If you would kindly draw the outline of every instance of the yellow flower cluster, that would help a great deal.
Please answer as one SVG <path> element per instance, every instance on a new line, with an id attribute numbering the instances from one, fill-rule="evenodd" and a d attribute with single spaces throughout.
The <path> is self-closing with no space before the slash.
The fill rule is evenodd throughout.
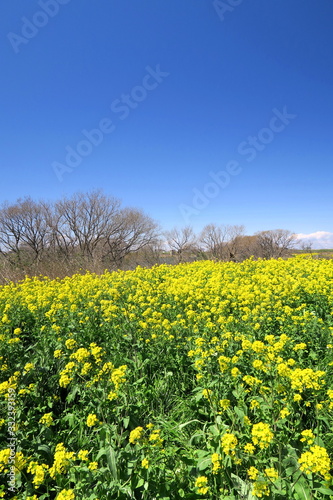
<path id="1" fill-rule="evenodd" d="M 268 485 L 265 481 L 257 481 L 253 484 L 252 495 L 256 497 L 261 498 L 264 496 L 269 496 L 270 494 L 270 489 Z"/>
<path id="2" fill-rule="evenodd" d="M 268 424 L 261 422 L 260 423 L 254 424 L 252 427 L 252 442 L 256 445 L 257 445 L 262 449 L 267 448 L 271 442 L 273 438 L 273 434 Z"/>
<path id="3" fill-rule="evenodd" d="M 329 473 L 331 466 L 330 459 L 326 449 L 322 447 L 317 445 L 310 446 L 310 451 L 304 452 L 301 456 L 298 461 L 300 465 L 300 469 L 307 474 L 316 473 L 326 478 L 330 479 Z"/>
<path id="4" fill-rule="evenodd" d="M 11 455 L 11 450 L 8 448 L 0 451 L 0 472 L 6 471 L 10 455 Z"/>
<path id="5" fill-rule="evenodd" d="M 162 446 L 163 444 L 163 440 L 160 435 L 160 430 L 158 429 L 154 429 L 151 433 L 149 437 L 149 441 L 153 443 L 153 446 Z"/>
<path id="6" fill-rule="evenodd" d="M 50 427 L 53 423 L 52 411 L 48 413 L 44 414 L 39 421 L 41 423 L 48 427 Z"/>
<path id="7" fill-rule="evenodd" d="M 225 454 L 233 456 L 235 455 L 235 450 L 237 446 L 238 442 L 237 438 L 234 434 L 227 432 L 222 436 L 221 441 L 222 448 Z"/>
<path id="8" fill-rule="evenodd" d="M 75 500 L 75 495 L 74 490 L 70 489 L 66 490 L 67 489 L 64 489 L 57 495 L 56 500 Z"/>
<path id="9" fill-rule="evenodd" d="M 46 473 L 49 469 L 48 465 L 44 464 L 40 465 L 36 462 L 32 461 L 31 463 L 30 461 L 28 468 L 27 467 L 27 472 L 33 474 L 34 476 L 32 482 L 36 487 L 38 487 L 44 482 L 45 476 Z"/>
<path id="10" fill-rule="evenodd" d="M 144 430 L 141 426 L 139 426 L 130 432 L 129 442 L 133 444 L 135 444 L 142 438 Z"/>
<path id="11" fill-rule="evenodd" d="M 196 479 L 195 483 L 195 487 L 196 487 L 199 494 L 201 495 L 205 495 L 208 493 L 209 489 L 208 482 L 208 478 L 205 476 L 200 476 Z"/>
<path id="12" fill-rule="evenodd" d="M 56 447 L 54 457 L 54 461 L 52 466 L 49 471 L 50 476 L 54 479 L 57 474 L 64 474 L 70 466 L 71 461 L 75 459 L 75 455 L 74 452 L 68 452 L 65 447 L 63 443 L 59 443 Z"/>
<path id="13" fill-rule="evenodd" d="M 300 440 L 303 442 L 305 442 L 310 445 L 311 443 L 312 445 L 315 439 L 315 436 L 310 428 L 306 430 L 302 431 L 301 434 L 303 436 Z"/>
<path id="14" fill-rule="evenodd" d="M 86 421 L 86 425 L 89 427 L 92 427 L 99 422 L 98 418 L 97 418 L 96 414 L 89 414 Z"/>
<path id="15" fill-rule="evenodd" d="M 220 459 L 221 461 L 221 456 L 217 453 L 213 453 L 211 457 L 212 465 L 212 470 L 213 474 L 217 474 L 220 468 L 221 468 L 221 464 Z"/>

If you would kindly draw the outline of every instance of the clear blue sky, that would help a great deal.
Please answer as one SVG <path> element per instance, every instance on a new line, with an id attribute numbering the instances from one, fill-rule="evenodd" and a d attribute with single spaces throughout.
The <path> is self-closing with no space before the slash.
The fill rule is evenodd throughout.
<path id="1" fill-rule="evenodd" d="M 229 1 L 215 3 L 210 0 L 98 0 L 2 0 L 0 22 L 1 46 L 1 177 L 0 200 L 12 201 L 25 196 L 54 200 L 73 193 L 98 188 L 122 200 L 125 206 L 140 207 L 167 228 L 191 224 L 197 231 L 208 223 L 245 224 L 248 234 L 265 229 L 282 228 L 305 234 L 321 231 L 333 233 L 332 211 L 333 151 L 333 2 L 329 0 L 273 0 Z M 234 168 L 219 186 L 209 175 L 230 169 Z M 88 132 L 100 127 L 104 130 L 91 136 Z M 68 150 L 81 152 L 74 160 Z"/>

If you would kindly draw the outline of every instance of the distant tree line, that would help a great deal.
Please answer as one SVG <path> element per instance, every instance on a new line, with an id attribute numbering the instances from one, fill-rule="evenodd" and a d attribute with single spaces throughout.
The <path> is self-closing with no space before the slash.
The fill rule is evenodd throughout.
<path id="1" fill-rule="evenodd" d="M 55 202 L 35 201 L 30 197 L 17 200 L 14 204 L 4 203 L 0 206 L 0 281 L 4 281 L 21 278 L 27 275 L 45 274 L 54 277 L 61 277 L 82 271 L 101 272 L 106 269 L 134 269 L 137 265 L 148 266 L 164 263 L 177 263 L 202 259 L 239 262 L 251 256 L 265 258 L 285 257 L 295 245 L 295 235 L 289 231 L 280 229 L 259 232 L 252 236 L 244 235 L 244 226 L 238 226 L 209 224 L 197 235 L 190 226 L 163 231 L 156 221 L 142 211 L 135 208 L 123 208 L 119 200 L 104 194 L 100 190 L 86 193 L 78 193 Z"/>

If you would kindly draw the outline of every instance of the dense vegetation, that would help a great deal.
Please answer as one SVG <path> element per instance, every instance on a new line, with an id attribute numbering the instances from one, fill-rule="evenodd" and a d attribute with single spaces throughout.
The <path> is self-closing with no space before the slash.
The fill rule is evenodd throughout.
<path id="1" fill-rule="evenodd" d="M 77 275 L 60 280 L 30 278 L 0 287 L 1 433 L 0 469 L 2 498 L 19 500 L 126 499 L 250 499 L 258 498 L 306 500 L 332 498 L 333 411 L 333 261 L 300 256 L 288 259 L 217 263 L 207 261 L 114 273 Z"/>

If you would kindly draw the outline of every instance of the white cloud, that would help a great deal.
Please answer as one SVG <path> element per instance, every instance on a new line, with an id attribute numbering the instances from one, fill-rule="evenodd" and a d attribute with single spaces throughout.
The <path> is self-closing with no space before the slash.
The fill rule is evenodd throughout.
<path id="1" fill-rule="evenodd" d="M 299 246 L 305 242 L 311 242 L 313 249 L 333 249 L 333 233 L 325 231 L 318 231 L 313 233 L 307 234 L 302 233 L 295 235 L 299 241 Z"/>

